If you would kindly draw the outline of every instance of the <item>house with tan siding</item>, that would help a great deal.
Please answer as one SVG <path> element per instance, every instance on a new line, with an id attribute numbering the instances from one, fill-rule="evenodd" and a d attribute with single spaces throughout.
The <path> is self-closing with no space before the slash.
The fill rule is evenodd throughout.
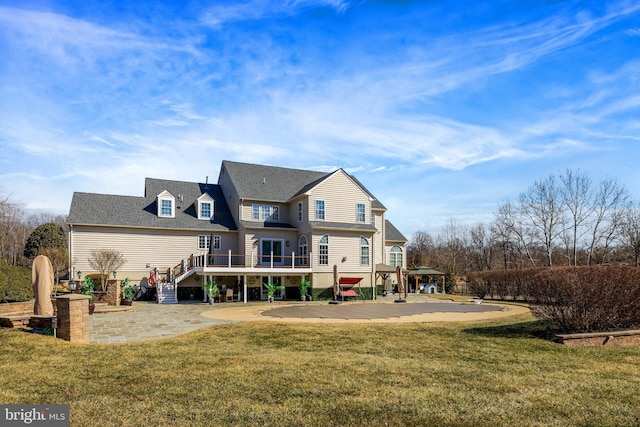
<path id="1" fill-rule="evenodd" d="M 223 160 L 217 184 L 186 182 L 146 178 L 143 197 L 137 197 L 75 192 L 69 212 L 69 253 L 74 279 L 96 275 L 89 263 L 92 250 L 114 249 L 122 253 L 126 263 L 116 272 L 118 280 L 126 277 L 142 287 L 157 283 L 159 302 L 176 302 L 181 299 L 205 298 L 202 285 L 207 279 L 234 290 L 234 299 L 242 301 L 266 299 L 265 284 L 272 283 L 286 287 L 275 295 L 281 299 L 300 299 L 298 287 L 302 279 L 311 281 L 314 295 L 333 297 L 334 269 L 342 277 L 358 281 L 358 289 L 372 297 L 376 285 L 384 285 L 376 274 L 376 265 L 406 266 L 406 237 L 385 218 L 386 207 L 354 177 L 340 169 L 329 173 L 227 161 Z"/>

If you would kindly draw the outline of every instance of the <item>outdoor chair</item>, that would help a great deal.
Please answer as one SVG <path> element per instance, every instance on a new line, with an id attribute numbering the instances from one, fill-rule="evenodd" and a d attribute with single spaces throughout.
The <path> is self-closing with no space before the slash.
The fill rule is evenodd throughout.
<path id="1" fill-rule="evenodd" d="M 225 302 L 233 302 L 233 290 L 232 288 L 228 288 L 227 290 L 226 288 L 225 298 Z"/>

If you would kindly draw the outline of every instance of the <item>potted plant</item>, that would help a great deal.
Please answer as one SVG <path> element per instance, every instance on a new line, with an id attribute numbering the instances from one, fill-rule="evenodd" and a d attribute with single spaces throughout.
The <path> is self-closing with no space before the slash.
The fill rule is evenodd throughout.
<path id="1" fill-rule="evenodd" d="M 210 304 L 214 303 L 215 297 L 218 296 L 219 290 L 218 286 L 215 281 L 208 279 L 203 285 L 206 293 L 209 299 L 209 304 Z"/>
<path id="2" fill-rule="evenodd" d="M 135 294 L 135 288 L 133 284 L 129 281 L 128 277 L 122 281 L 121 286 L 121 290 L 122 296 L 120 304 L 126 306 L 132 306 L 133 298 Z"/>
<path id="3" fill-rule="evenodd" d="M 94 296 L 94 292 L 95 286 L 93 281 L 90 277 L 85 277 L 82 282 L 81 287 L 80 294 L 86 295 L 90 297 L 89 304 L 89 314 L 93 314 L 95 309 Z"/>
<path id="4" fill-rule="evenodd" d="M 267 292 L 268 296 L 268 300 L 270 303 L 273 302 L 275 293 L 278 290 L 284 290 L 285 288 L 284 286 L 280 285 L 276 285 L 270 282 L 269 282 L 265 285 Z"/>
<path id="5" fill-rule="evenodd" d="M 312 299 L 311 295 L 307 295 L 308 290 L 311 286 L 311 282 L 307 280 L 301 280 L 299 287 L 301 296 L 301 300 L 304 301 L 308 298 L 310 300 Z"/>

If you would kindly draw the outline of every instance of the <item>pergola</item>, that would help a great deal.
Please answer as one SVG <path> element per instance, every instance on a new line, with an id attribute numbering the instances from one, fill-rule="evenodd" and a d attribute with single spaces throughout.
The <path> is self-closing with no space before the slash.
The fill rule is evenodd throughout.
<path id="1" fill-rule="evenodd" d="M 433 277 L 440 276 L 441 280 L 442 288 L 443 293 L 446 293 L 445 286 L 445 279 L 446 273 L 444 273 L 427 266 L 421 266 L 416 269 L 407 271 L 406 274 L 409 276 L 415 276 L 415 287 L 417 292 L 418 288 L 419 277 L 427 277 L 427 283 L 431 282 Z"/>
<path id="2" fill-rule="evenodd" d="M 380 263 L 376 265 L 376 282 L 377 278 L 381 278 L 385 287 L 384 291 L 390 291 L 390 289 L 386 289 L 387 280 L 391 275 L 396 273 L 396 267 L 385 264 Z"/>

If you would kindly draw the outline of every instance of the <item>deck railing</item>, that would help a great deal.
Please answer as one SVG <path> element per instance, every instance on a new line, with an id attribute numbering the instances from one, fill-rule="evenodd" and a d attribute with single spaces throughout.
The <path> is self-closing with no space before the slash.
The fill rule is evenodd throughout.
<path id="1" fill-rule="evenodd" d="M 232 254 L 230 250 L 227 254 L 193 254 L 172 268 L 173 277 L 177 278 L 186 274 L 193 269 L 199 267 L 214 267 L 259 268 L 310 268 L 311 254 L 304 256 L 296 255 L 292 252 L 291 255 L 278 255 L 274 253 L 259 255 L 253 253 L 249 255 L 242 255 Z"/>

